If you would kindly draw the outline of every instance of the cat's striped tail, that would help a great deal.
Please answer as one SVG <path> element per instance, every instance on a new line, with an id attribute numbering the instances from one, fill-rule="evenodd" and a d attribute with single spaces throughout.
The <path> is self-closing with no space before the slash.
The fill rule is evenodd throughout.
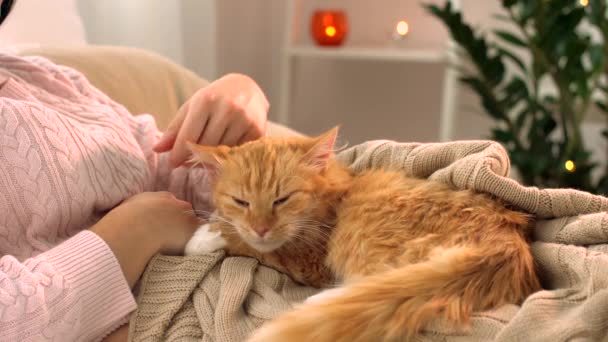
<path id="1" fill-rule="evenodd" d="M 494 246 L 492 250 L 461 246 L 454 247 L 437 252 L 425 262 L 414 264 L 362 279 L 356 283 L 334 291 L 334 295 L 302 305 L 270 322 L 254 333 L 248 342 L 280 342 L 393 341 L 402 341 L 410 339 L 437 317 L 441 317 L 456 327 L 466 328 L 473 311 L 487 309 L 509 303 L 516 303 L 540 288 L 535 272 L 531 253 L 523 240 L 516 239 L 501 246 Z"/>

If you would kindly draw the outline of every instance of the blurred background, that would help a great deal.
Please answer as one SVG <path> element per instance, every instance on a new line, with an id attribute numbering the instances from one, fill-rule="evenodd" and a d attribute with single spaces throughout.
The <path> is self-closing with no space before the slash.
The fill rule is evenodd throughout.
<path id="1" fill-rule="evenodd" d="M 491 128 L 500 127 L 500 122 L 481 105 L 479 94 L 462 85 L 448 64 L 447 54 L 450 38 L 449 28 L 423 6 L 430 4 L 444 6 L 445 0 L 244 0 L 18 0 L 11 17 L 0 31 L 0 45 L 34 44 L 55 45 L 95 44 L 138 47 L 156 52 L 210 80 L 232 72 L 246 73 L 258 82 L 271 102 L 270 118 L 307 134 L 316 134 L 338 124 L 342 125 L 343 140 L 351 145 L 372 139 L 427 142 L 445 140 L 498 138 Z M 501 0 L 462 0 L 452 2 L 459 8 L 467 24 L 492 40 L 496 39 L 486 33 L 499 28 L 514 27 L 493 15 L 506 13 Z M 311 34 L 313 14 L 319 11 L 327 13 L 337 9 L 347 17 L 346 37 L 338 47 L 320 47 Z M 585 147 L 599 163 L 605 163 L 608 148 L 602 134 L 606 121 L 604 115 L 592 113 L 579 123 Z M 587 0 L 560 0 L 554 12 L 578 10 L 576 6 L 588 6 Z M 562 166 L 575 157 L 556 154 L 556 166 L 542 166 L 548 169 Z M 399 21 L 406 21 L 408 30 L 404 37 L 395 36 Z M 505 146 L 511 146 L 506 136 Z M 514 63 L 506 63 L 509 70 Z M 558 134 L 552 131 L 547 136 Z"/>
<path id="2" fill-rule="evenodd" d="M 155 51 L 211 80 L 230 72 L 245 73 L 255 79 L 266 93 L 271 103 L 270 117 L 278 120 L 281 96 L 288 96 L 281 89 L 281 66 L 288 22 L 288 0 L 103 0 L 19 0 L 11 16 L 22 17 L 24 22 L 39 23 L 38 27 L 17 27 L 18 32 L 0 32 L 4 36 L 13 35 L 12 40 L 56 44 L 81 43 L 134 46 Z M 288 125 L 309 134 L 317 133 L 333 125 L 342 124 L 344 137 L 352 144 L 371 139 L 393 139 L 411 141 L 436 141 L 439 137 L 439 124 L 445 63 L 430 63 L 415 61 L 335 58 L 301 57 L 293 58 Z M 447 44 L 448 34 L 441 24 L 422 9 L 420 1 L 406 0 L 307 0 L 296 3 L 292 12 L 295 35 L 294 43 L 314 46 L 308 27 L 313 10 L 318 8 L 343 9 L 348 15 L 350 29 L 343 47 L 366 45 L 382 48 L 391 45 L 391 31 L 397 20 L 404 19 L 410 21 L 410 32 L 405 49 L 443 50 Z M 455 123 L 453 138 L 489 138 L 488 123 L 484 115 L 475 108 L 479 100 L 472 96 L 459 100 L 459 116 Z M 499 6 L 497 1 L 467 0 L 462 5 L 466 16 L 476 23 L 486 23 Z"/>

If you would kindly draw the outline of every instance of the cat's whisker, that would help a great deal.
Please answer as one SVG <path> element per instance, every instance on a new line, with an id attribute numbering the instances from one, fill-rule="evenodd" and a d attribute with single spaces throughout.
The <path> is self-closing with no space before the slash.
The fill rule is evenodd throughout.
<path id="1" fill-rule="evenodd" d="M 189 215 L 194 214 L 194 216 L 195 216 L 200 220 L 204 221 L 205 219 L 200 217 L 195 213 L 193 213 L 193 210 L 185 210 L 183 212 L 185 215 Z"/>
<path id="2" fill-rule="evenodd" d="M 295 234 L 292 238 L 294 241 L 298 241 L 306 245 L 316 251 L 323 252 L 326 250 L 326 245 L 323 241 L 319 241 L 319 239 L 314 239 L 312 236 L 304 235 L 300 233 L 299 234 Z"/>
<path id="3" fill-rule="evenodd" d="M 209 213 L 212 215 L 208 219 L 206 224 L 220 223 L 224 224 L 224 227 L 228 227 L 231 229 L 220 229 L 221 234 L 225 237 L 235 237 L 240 238 L 237 225 L 233 222 L 221 216 L 214 212 L 205 211 L 199 210 L 195 211 Z M 195 210 L 189 210 L 190 213 Z"/>
<path id="4" fill-rule="evenodd" d="M 313 236 L 309 236 L 300 234 L 299 236 L 303 239 L 305 239 L 310 242 L 316 244 L 321 245 L 319 246 L 324 246 L 325 244 L 326 239 L 321 240 Z"/>
<path id="5" fill-rule="evenodd" d="M 322 237 L 329 238 L 331 235 L 331 233 L 314 226 L 309 226 L 295 225 L 295 227 L 297 227 L 299 231 L 303 232 L 312 233 L 312 235 L 321 235 Z"/>
<path id="6" fill-rule="evenodd" d="M 294 223 L 307 223 L 316 225 L 328 228 L 333 228 L 333 227 L 324 222 L 312 219 L 298 219 L 300 220 L 295 220 L 291 222 Z"/>
<path id="7" fill-rule="evenodd" d="M 223 217 L 219 216 L 215 216 L 215 217 L 210 218 L 210 222 L 212 223 L 221 222 L 228 224 L 232 226 L 235 226 L 235 224 L 231 221 Z"/>
<path id="8" fill-rule="evenodd" d="M 295 235 L 297 236 L 293 236 L 291 240 L 296 245 L 317 251 L 319 250 L 318 246 L 312 244 L 305 239 L 303 239 L 299 236 Z"/>
<path id="9" fill-rule="evenodd" d="M 324 241 L 328 241 L 330 238 L 330 234 L 315 227 L 309 227 L 294 225 L 296 229 L 294 236 L 300 236 L 304 238 L 311 239 L 315 241 L 323 240 Z M 319 242 L 322 244 L 324 242 Z"/>
<path id="10" fill-rule="evenodd" d="M 231 233 L 237 236 L 239 236 L 238 231 L 240 227 L 237 224 L 214 212 L 214 214 L 209 218 L 209 222 L 211 223 L 215 223 L 219 222 L 224 223 L 232 229 L 230 230 L 225 230 L 227 229 L 222 230 L 222 234 L 229 235 L 229 233 Z"/>
<path id="11" fill-rule="evenodd" d="M 328 228 L 330 227 L 325 227 L 314 224 L 308 224 L 301 223 L 293 225 L 304 228 L 313 229 L 320 230 L 318 231 L 324 232 L 330 229 Z"/>
<path id="12" fill-rule="evenodd" d="M 224 222 L 229 224 L 231 225 L 235 224 L 232 221 L 218 214 L 213 214 L 210 218 L 210 222 Z"/>
<path id="13" fill-rule="evenodd" d="M 290 247 L 291 248 L 295 249 L 296 254 L 300 254 L 302 251 L 302 246 L 297 243 L 296 242 L 295 240 L 291 239 L 286 241 L 285 245 Z"/>
<path id="14" fill-rule="evenodd" d="M 197 209 L 193 209 L 189 211 L 193 213 L 197 216 L 202 216 L 207 219 L 213 215 L 213 213 L 214 212 L 205 210 Z"/>
<path id="15" fill-rule="evenodd" d="M 311 244 L 308 240 L 297 238 L 299 237 L 295 237 L 294 240 L 295 241 L 300 243 L 300 246 L 305 247 L 315 252 L 315 253 L 319 253 L 324 254 L 326 250 L 323 246 L 316 245 L 312 243 Z"/>
<path id="16" fill-rule="evenodd" d="M 300 226 L 308 228 L 313 228 L 317 229 L 321 231 L 326 231 L 324 230 L 329 229 L 333 228 L 329 226 L 324 226 L 313 223 L 294 223 L 295 226 Z"/>
<path id="17" fill-rule="evenodd" d="M 310 241 L 314 241 L 315 243 L 324 244 L 329 240 L 329 237 L 323 237 L 315 236 L 313 232 L 312 234 L 299 233 L 298 235 L 302 238 L 308 239 Z"/>
<path id="18" fill-rule="evenodd" d="M 210 214 L 212 214 L 216 211 L 212 211 L 200 209 L 192 209 L 192 211 L 199 213 Z"/>
<path id="19" fill-rule="evenodd" d="M 304 234 L 300 233 L 293 236 L 297 236 L 301 239 L 305 239 L 311 243 L 312 243 L 316 244 L 320 246 L 324 246 L 327 244 L 328 238 L 320 238 L 312 236 L 308 234 Z"/>

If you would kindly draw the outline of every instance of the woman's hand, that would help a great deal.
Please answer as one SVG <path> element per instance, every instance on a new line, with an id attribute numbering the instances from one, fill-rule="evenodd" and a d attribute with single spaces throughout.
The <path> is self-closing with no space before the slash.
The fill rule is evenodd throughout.
<path id="1" fill-rule="evenodd" d="M 239 74 L 228 74 L 198 91 L 181 107 L 177 115 L 170 124 L 166 132 L 154 148 L 155 152 L 165 152 L 171 150 L 170 164 L 175 167 L 182 165 L 187 159 L 190 154 L 185 142 L 195 142 L 202 145 L 225 145 L 232 146 L 260 138 L 265 134 L 268 108 L 269 104 L 264 94 L 257 84 L 249 77 Z"/>
<path id="2" fill-rule="evenodd" d="M 115 255 L 130 286 L 133 287 L 143 272 L 149 260 L 157 253 L 172 254 L 181 254 L 185 246 L 200 223 L 198 218 L 194 214 L 190 203 L 179 200 L 170 193 L 166 192 L 148 192 L 133 196 L 111 211 L 90 229 L 102 238 L 108 245 Z"/>
<path id="3" fill-rule="evenodd" d="M 127 323 L 116 330 L 107 336 L 101 341 L 104 342 L 127 342 L 128 340 L 128 331 L 129 327 L 128 323 Z"/>
<path id="4" fill-rule="evenodd" d="M 121 267 L 131 289 L 140 277 L 152 256 L 158 253 L 173 254 L 181 254 L 185 246 L 200 223 L 193 211 L 190 203 L 179 200 L 172 194 L 168 192 L 149 192 L 136 195 L 126 200 L 111 211 L 90 229 L 102 238 L 108 245 L 115 255 Z M 128 324 L 125 324 L 103 339 L 104 342 L 126 342 L 128 338 Z"/>

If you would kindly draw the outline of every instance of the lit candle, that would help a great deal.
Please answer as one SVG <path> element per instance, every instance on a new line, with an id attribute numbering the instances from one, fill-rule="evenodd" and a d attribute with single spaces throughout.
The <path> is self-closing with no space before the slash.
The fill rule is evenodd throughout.
<path id="1" fill-rule="evenodd" d="M 407 21 L 402 20 L 402 21 L 397 22 L 395 29 L 393 33 L 393 39 L 397 40 L 401 40 L 405 38 L 409 33 L 410 29 L 409 25 Z"/>
<path id="2" fill-rule="evenodd" d="M 333 26 L 327 26 L 325 29 L 325 35 L 328 37 L 334 37 L 336 34 L 336 28 Z"/>
<path id="3" fill-rule="evenodd" d="M 318 45 L 325 46 L 338 46 L 342 44 L 348 32 L 347 16 L 345 12 L 341 10 L 315 10 L 311 19 L 311 33 L 313 38 Z"/>

